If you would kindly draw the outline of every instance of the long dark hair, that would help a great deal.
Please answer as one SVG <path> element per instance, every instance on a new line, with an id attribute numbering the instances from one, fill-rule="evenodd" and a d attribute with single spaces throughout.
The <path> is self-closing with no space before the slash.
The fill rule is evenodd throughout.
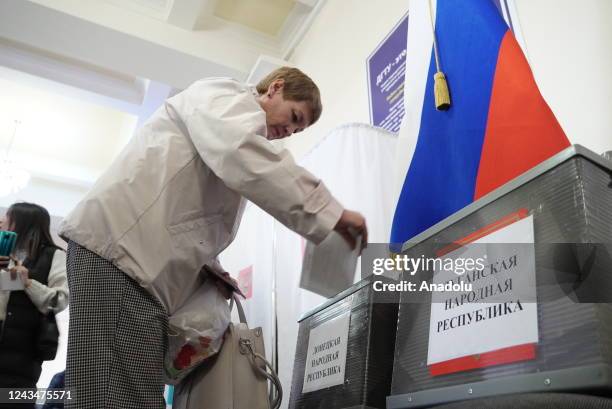
<path id="1" fill-rule="evenodd" d="M 31 203 L 22 202 L 11 205 L 6 212 L 11 224 L 11 230 L 17 234 L 17 238 L 15 250 L 22 250 L 27 252 L 27 258 L 31 260 L 36 260 L 39 255 L 39 251 L 44 247 L 50 246 L 60 249 L 53 241 L 50 231 L 50 216 L 47 210 L 43 207 L 39 205 Z"/>

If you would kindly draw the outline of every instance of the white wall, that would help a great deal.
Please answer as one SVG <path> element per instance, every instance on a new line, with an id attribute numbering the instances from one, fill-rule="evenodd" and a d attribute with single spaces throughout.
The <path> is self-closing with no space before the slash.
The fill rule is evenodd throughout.
<path id="1" fill-rule="evenodd" d="M 72 88 L 58 84 L 54 87 L 48 87 L 49 81 L 29 81 L 32 76 L 25 75 L 4 77 L 11 70 L 0 68 L 0 157 L 4 155 L 10 144 L 9 158 L 16 166 L 29 172 L 32 177 L 27 187 L 16 194 L 0 197 L 0 206 L 8 206 L 17 201 L 28 201 L 37 203 L 47 208 L 52 215 L 63 217 L 73 208 L 130 139 L 139 118 L 107 106 L 102 106 L 94 100 L 86 101 L 81 98 L 82 93 L 69 92 Z M 150 104 L 156 100 L 154 92 L 148 92 L 141 111 L 144 115 Z M 15 120 L 21 121 L 15 134 Z M 168 90 L 156 84 L 151 88 Z"/>
<path id="2" fill-rule="evenodd" d="M 610 112 L 612 105 L 612 26 L 612 0 L 515 0 L 530 62 L 537 82 L 543 95 L 553 110 L 571 142 L 584 145 L 598 153 L 612 149 L 612 116 Z"/>
<path id="3" fill-rule="evenodd" d="M 0 198 L 0 206 L 7 207 L 14 203 L 23 201 L 36 203 L 46 208 L 52 216 L 63 217 L 69 213 L 83 197 L 89 189 L 83 186 L 77 186 L 33 177 L 26 188 L 15 194 L 5 196 Z"/>
<path id="4" fill-rule="evenodd" d="M 408 10 L 408 0 L 363 1 L 345 0 L 328 0 L 300 44 L 296 48 L 290 59 L 291 63 L 303 70 L 315 80 L 321 90 L 324 109 L 320 121 L 304 132 L 288 140 L 284 145 L 297 155 L 301 156 L 308 151 L 325 135 L 340 124 L 351 122 L 360 122 L 369 123 L 369 110 L 367 90 L 366 58 Z"/>
<path id="5" fill-rule="evenodd" d="M 516 0 L 519 18 L 534 75 L 543 95 L 552 108 L 572 143 L 582 144 L 598 152 L 612 149 L 612 117 L 609 113 L 612 102 L 612 35 L 612 0 Z M 299 157 L 334 127 L 345 122 L 369 122 L 367 87 L 365 63 L 367 57 L 407 10 L 409 0 L 386 0 L 383 8 L 380 2 L 341 0 L 334 0 L 327 3 L 289 60 L 314 78 L 322 91 L 324 110 L 320 121 L 308 130 L 286 142 L 286 146 Z"/>
<path id="6" fill-rule="evenodd" d="M 21 121 L 16 133 L 11 153 L 19 164 L 32 172 L 47 173 L 54 175 L 93 183 L 130 139 L 135 128 L 137 117 L 113 109 L 104 107 L 33 86 L 0 78 L 0 147 L 5 150 L 14 130 L 14 120 Z"/>

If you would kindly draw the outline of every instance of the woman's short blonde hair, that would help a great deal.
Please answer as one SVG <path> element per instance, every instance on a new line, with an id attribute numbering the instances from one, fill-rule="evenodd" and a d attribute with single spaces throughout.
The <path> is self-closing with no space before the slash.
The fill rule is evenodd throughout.
<path id="1" fill-rule="evenodd" d="M 276 80 L 281 79 L 284 81 L 283 92 L 283 98 L 288 100 L 300 102 L 305 101 L 311 107 L 313 118 L 311 125 L 319 119 L 322 111 L 322 104 L 319 89 L 312 79 L 297 68 L 289 67 L 282 67 L 273 71 L 269 74 L 257 84 L 256 89 L 261 96 L 266 93 L 270 85 Z"/>

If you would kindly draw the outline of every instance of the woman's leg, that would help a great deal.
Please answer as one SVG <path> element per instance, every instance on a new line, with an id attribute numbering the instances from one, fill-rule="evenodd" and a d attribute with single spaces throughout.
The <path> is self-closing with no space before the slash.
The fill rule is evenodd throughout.
<path id="1" fill-rule="evenodd" d="M 133 280 L 106 260 L 73 242 L 68 245 L 67 269 L 70 292 L 70 314 L 66 376 L 66 387 L 71 393 L 71 399 L 66 407 L 78 409 L 141 409 L 145 408 L 164 409 L 162 371 L 167 329 L 167 316 L 161 304 Z"/>

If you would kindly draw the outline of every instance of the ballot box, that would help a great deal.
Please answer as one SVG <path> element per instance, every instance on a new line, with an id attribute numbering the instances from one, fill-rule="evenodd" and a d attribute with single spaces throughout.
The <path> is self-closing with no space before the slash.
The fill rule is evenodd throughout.
<path id="1" fill-rule="evenodd" d="M 300 320 L 289 406 L 292 409 L 337 409 L 352 408 L 357 409 L 384 408 L 390 387 L 397 316 L 398 296 L 389 294 L 381 296 L 373 289 L 374 276 L 359 282 L 303 316 Z"/>
<path id="2" fill-rule="evenodd" d="M 461 277 L 473 283 L 472 291 L 458 291 L 449 297 L 430 292 L 417 301 L 413 293 L 401 292 L 391 392 L 387 400 L 387 408 L 424 407 L 448 402 L 513 393 L 566 391 L 608 395 L 612 389 L 612 240 L 612 162 L 580 146 L 572 146 L 456 213 L 404 244 L 403 253 L 415 257 L 434 254 L 439 257 L 458 251 L 467 251 L 484 242 L 486 248 L 508 253 L 496 259 L 486 259 L 482 266 L 470 270 Z M 522 281 L 525 285 L 521 296 L 497 303 L 491 299 L 507 290 L 510 295 Z M 437 267 L 419 272 L 430 281 L 436 281 Z M 478 286 L 493 276 L 493 285 Z"/>

